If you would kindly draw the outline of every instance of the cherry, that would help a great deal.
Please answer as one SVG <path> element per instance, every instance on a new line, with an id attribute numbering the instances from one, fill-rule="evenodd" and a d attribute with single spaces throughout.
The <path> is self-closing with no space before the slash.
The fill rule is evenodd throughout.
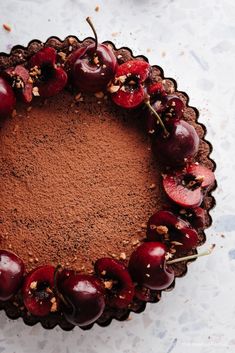
<path id="1" fill-rule="evenodd" d="M 102 44 L 98 44 L 97 34 L 91 21 L 88 16 L 87 21 L 91 27 L 95 36 L 95 44 L 92 44 L 86 47 L 82 47 L 71 54 L 67 61 L 66 66 L 72 77 L 72 82 L 80 91 L 84 91 L 88 93 L 93 93 L 101 91 L 105 89 L 108 84 L 113 78 L 117 64 L 117 60 L 112 50 L 108 45 Z"/>
<path id="2" fill-rule="evenodd" d="M 97 275 L 104 280 L 104 285 L 107 291 L 107 301 L 109 306 L 121 309 L 127 307 L 132 301 L 134 293 L 134 285 L 125 265 L 118 261 L 114 259 L 108 258 L 102 258 L 97 260 L 95 264 L 95 271 Z"/>
<path id="3" fill-rule="evenodd" d="M 12 84 L 12 86 L 15 90 L 21 97 L 24 102 L 27 103 L 31 102 L 32 98 L 32 94 L 33 88 L 32 80 L 30 78 L 29 72 L 25 67 L 21 65 L 17 65 L 16 67 L 7 68 L 6 73 L 11 80 Z"/>
<path id="4" fill-rule="evenodd" d="M 65 86 L 67 82 L 67 75 L 63 68 L 56 65 L 56 49 L 49 47 L 44 47 L 31 57 L 29 62 L 30 72 L 31 77 L 33 77 L 37 87 L 39 91 L 39 95 L 43 97 L 48 97 L 53 96 L 60 92 Z"/>
<path id="5" fill-rule="evenodd" d="M 200 140 L 195 128 L 184 120 L 178 120 L 174 119 L 166 126 L 169 133 L 167 136 L 164 131 L 155 136 L 153 143 L 153 150 L 156 156 L 160 158 L 165 164 L 172 166 L 176 166 L 185 164 L 187 160 L 194 157 L 198 151 L 199 145 Z"/>
<path id="6" fill-rule="evenodd" d="M 139 284 L 150 289 L 157 290 L 167 289 L 174 280 L 174 272 L 171 267 L 166 267 L 166 246 L 159 242 L 148 242 L 140 245 L 132 254 L 130 258 L 128 267 L 133 280 Z"/>
<path id="7" fill-rule="evenodd" d="M 22 283 L 24 271 L 24 264 L 22 260 L 17 256 L 13 253 L 6 250 L 0 250 L 0 301 L 8 301 L 11 297 L 17 293 Z"/>
<path id="8" fill-rule="evenodd" d="M 197 163 L 187 165 L 184 169 L 169 174 L 163 175 L 163 186 L 166 193 L 171 200 L 179 205 L 184 208 L 192 208 L 200 206 L 203 199 L 203 192 L 214 185 L 215 178 L 213 172 L 209 169 Z"/>
<path id="9" fill-rule="evenodd" d="M 147 239 L 151 241 L 157 241 L 164 242 L 168 245 L 179 251 L 190 250 L 198 245 L 198 235 L 195 229 L 192 228 L 189 223 L 169 211 L 158 211 L 150 217 L 147 227 Z"/>
<path id="10" fill-rule="evenodd" d="M 15 104 L 15 98 L 14 93 L 11 86 L 8 83 L 8 82 L 1 77 L 0 78 L 0 117 L 4 117 L 11 114 L 14 108 Z"/>
<path id="11" fill-rule="evenodd" d="M 55 268 L 49 265 L 45 265 L 37 268 L 28 273 L 24 281 L 22 292 L 24 302 L 25 306 L 30 313 L 36 316 L 41 316 L 39 317 L 47 316 L 49 313 L 57 311 L 58 305 L 58 300 L 55 295 L 54 284 L 54 280 Z"/>
<path id="12" fill-rule="evenodd" d="M 90 275 L 84 275 L 75 273 L 70 275 L 60 284 L 59 289 L 64 299 L 64 313 L 66 320 L 74 325 L 82 326 L 86 326 L 95 322 L 102 314 L 104 310 L 105 306 L 104 289 L 101 282 L 96 278 Z"/>
<path id="13" fill-rule="evenodd" d="M 190 222 L 194 228 L 199 229 L 204 229 L 206 226 L 206 210 L 200 207 L 194 207 L 196 208 L 188 209 L 181 209 L 179 212 L 182 218 Z"/>
<path id="14" fill-rule="evenodd" d="M 145 87 L 144 86 L 145 82 L 148 78 L 150 70 L 150 66 L 147 62 L 140 60 L 131 60 L 122 64 L 117 68 L 113 84 L 109 87 L 109 91 L 111 92 L 114 103 L 124 108 L 136 108 L 144 102 L 146 95 Z"/>
<path id="15" fill-rule="evenodd" d="M 154 303 L 152 302 L 157 302 L 159 301 L 161 296 L 160 295 L 160 291 L 152 290 L 151 290 L 148 288 L 141 286 L 136 286 L 135 289 L 135 297 L 140 300 L 145 302 L 149 302 Z"/>

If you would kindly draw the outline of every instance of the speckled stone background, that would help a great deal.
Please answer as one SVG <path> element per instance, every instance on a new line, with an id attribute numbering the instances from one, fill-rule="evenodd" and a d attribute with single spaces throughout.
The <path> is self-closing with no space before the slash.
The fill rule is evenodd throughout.
<path id="1" fill-rule="evenodd" d="M 92 33 L 84 21 L 87 15 L 92 16 L 98 30 L 100 40 L 111 39 L 118 46 L 126 45 L 133 48 L 134 53 L 148 56 L 152 64 L 158 64 L 164 68 L 166 76 L 174 77 L 178 82 L 179 89 L 187 92 L 191 98 L 191 104 L 199 108 L 201 115 L 201 120 L 208 128 L 208 138 L 214 145 L 213 157 L 217 163 L 218 190 L 214 194 L 217 200 L 217 207 L 212 213 L 214 221 L 213 226 L 207 231 L 208 243 L 216 243 L 217 247 L 210 257 L 202 258 L 191 265 L 187 277 L 178 280 L 174 291 L 163 295 L 162 301 L 156 305 L 149 305 L 144 314 L 131 316 L 131 320 L 123 323 L 114 322 L 106 329 L 95 326 L 91 331 L 83 332 L 78 328 L 68 333 L 58 328 L 47 332 L 38 325 L 31 328 L 24 325 L 20 320 L 13 322 L 8 320 L 4 313 L 0 313 L 0 353 L 37 353 L 41 352 L 54 353 L 184 353 L 235 353 L 235 195 L 234 191 L 235 169 L 235 106 L 235 64 L 235 0 L 105 0 L 101 1 L 57 0 L 0 0 L 0 51 L 9 51 L 14 44 L 26 45 L 33 37 L 43 41 L 53 34 L 63 38 L 69 34 L 75 34 L 82 38 Z M 2 27 L 3 22 L 12 26 L 12 32 L 8 33 Z M 99 12 L 94 11 L 97 5 L 101 6 Z"/>

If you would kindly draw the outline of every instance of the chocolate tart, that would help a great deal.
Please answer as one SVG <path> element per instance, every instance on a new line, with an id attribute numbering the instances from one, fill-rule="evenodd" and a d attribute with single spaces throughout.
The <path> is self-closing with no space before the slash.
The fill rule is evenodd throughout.
<path id="1" fill-rule="evenodd" d="M 58 265 L 84 273 L 92 273 L 95 260 L 105 256 L 116 258 L 127 264 L 131 254 L 145 239 L 147 221 L 153 212 L 163 209 L 175 207 L 167 197 L 162 186 L 163 165 L 151 154 L 150 139 L 146 132 L 145 123 L 140 109 L 126 110 L 115 105 L 107 95 L 97 94 L 85 94 L 79 95 L 66 88 L 55 96 L 47 99 L 36 97 L 27 105 L 17 100 L 16 111 L 12 116 L 1 121 L 0 138 L 0 188 L 1 192 L 0 211 L 0 248 L 10 250 L 22 258 L 26 267 L 26 273 L 38 266 L 47 264 Z M 95 43 L 91 37 L 81 41 L 76 36 L 70 36 L 63 40 L 51 36 L 44 44 L 37 40 L 31 41 L 27 47 L 15 46 L 10 54 L 0 53 L 0 73 L 5 72 L 8 68 L 26 64 L 31 57 L 44 47 L 53 47 L 57 52 L 58 60 L 63 67 L 63 60 L 77 49 Z M 151 66 L 152 81 L 162 81 L 167 94 L 174 94 L 181 98 L 185 105 L 183 119 L 193 125 L 200 139 L 199 150 L 194 160 L 214 172 L 215 164 L 210 157 L 212 146 L 205 138 L 206 130 L 205 126 L 198 122 L 199 113 L 197 109 L 189 106 L 189 99 L 186 93 L 178 91 L 176 81 L 171 78 L 165 78 L 163 70 L 158 66 Z M 40 322 L 44 328 L 50 329 L 58 325 L 65 330 L 71 330 L 74 326 L 65 319 L 63 312 L 59 310 L 44 317 L 35 317 L 25 308 L 20 290 L 12 299 L 0 303 L 0 308 L 4 310 L 9 318 L 14 319 L 22 317 L 26 325 L 33 325 Z M 113 319 L 124 320 L 128 318 L 130 312 L 141 313 L 145 308 L 147 302 L 134 297 L 130 305 L 123 309 L 112 308 L 107 304 L 103 313 L 95 322 L 101 326 L 108 326 Z M 206 240 L 204 230 L 211 225 L 211 218 L 208 212 L 216 205 L 211 193 L 216 186 L 215 182 L 204 198 L 201 206 L 206 212 L 205 225 L 198 232 L 199 240 L 198 245 L 202 245 Z M 105 42 L 113 51 L 119 64 L 135 59 L 149 62 L 145 56 L 134 57 L 132 51 L 124 46 L 118 50 L 112 42 Z M 181 277 L 187 273 L 187 261 L 174 265 L 175 277 Z M 161 291 L 150 290 L 148 302 L 159 302 L 161 295 Z M 171 290 L 176 285 L 174 281 L 166 290 Z M 197 253 L 195 248 L 186 254 Z M 92 328 L 92 324 L 81 328 L 86 329 Z"/>

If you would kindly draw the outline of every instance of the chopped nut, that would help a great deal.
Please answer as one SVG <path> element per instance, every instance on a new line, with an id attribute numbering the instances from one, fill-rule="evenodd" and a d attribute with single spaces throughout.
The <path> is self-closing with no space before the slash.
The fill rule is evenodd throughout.
<path id="1" fill-rule="evenodd" d="M 110 290 L 111 288 L 112 290 L 113 285 L 113 281 L 109 280 L 111 281 L 104 281 L 104 284 L 105 288 Z"/>
<path id="2" fill-rule="evenodd" d="M 12 116 L 13 119 L 17 114 L 17 111 L 14 109 L 12 112 L 11 116 Z"/>
<path id="3" fill-rule="evenodd" d="M 141 242 L 138 240 L 134 240 L 132 243 L 133 246 L 135 246 L 139 244 Z"/>
<path id="4" fill-rule="evenodd" d="M 57 303 L 55 298 L 51 298 L 54 299 L 55 299 L 55 302 L 52 303 L 50 311 L 52 312 L 56 312 L 58 308 L 58 307 Z"/>
<path id="5" fill-rule="evenodd" d="M 75 38 L 71 37 L 70 38 L 69 36 L 68 41 L 71 46 L 75 41 Z"/>
<path id="6" fill-rule="evenodd" d="M 11 29 L 10 25 L 6 24 L 3 24 L 3 27 L 6 31 L 11 32 L 12 29 Z"/>
<path id="7" fill-rule="evenodd" d="M 40 96 L 38 87 L 35 86 L 35 88 L 34 86 L 32 92 L 34 96 Z"/>
<path id="8" fill-rule="evenodd" d="M 124 252 L 122 252 L 119 257 L 120 259 L 125 260 L 127 256 L 126 255 Z"/>
<path id="9" fill-rule="evenodd" d="M 158 234 L 163 235 L 167 234 L 168 232 L 168 228 L 166 226 L 160 225 L 161 226 L 156 226 L 156 230 Z"/>
<path id="10" fill-rule="evenodd" d="M 119 90 L 120 86 L 116 85 L 111 85 L 108 89 L 110 93 L 115 93 Z"/>
<path id="11" fill-rule="evenodd" d="M 32 283 L 31 281 L 30 288 L 30 289 L 35 290 L 37 287 L 37 281 L 33 281 Z"/>
<path id="12" fill-rule="evenodd" d="M 101 90 L 100 92 L 96 92 L 95 95 L 95 97 L 100 99 L 104 98 L 104 94 Z"/>
<path id="13" fill-rule="evenodd" d="M 147 224 L 143 223 L 141 225 L 142 230 L 143 229 L 147 229 Z"/>
<path id="14" fill-rule="evenodd" d="M 100 9 L 100 6 L 98 4 L 95 8 L 95 10 L 97 13 Z"/>
<path id="15" fill-rule="evenodd" d="M 27 107 L 27 112 L 30 112 L 32 110 L 32 106 L 28 106 L 30 107 Z"/>
<path id="16" fill-rule="evenodd" d="M 58 54 L 61 58 L 64 62 L 66 59 L 66 54 L 63 52 L 58 52 Z"/>
<path id="17" fill-rule="evenodd" d="M 95 56 L 93 60 L 94 64 L 97 65 L 99 64 L 99 60 L 98 56 Z"/>
<path id="18" fill-rule="evenodd" d="M 152 190 L 156 188 L 156 184 L 154 183 L 150 185 L 149 188 L 150 189 Z M 153 131 L 154 133 L 154 130 Z M 151 133 L 151 132 L 150 131 L 150 133 Z"/>

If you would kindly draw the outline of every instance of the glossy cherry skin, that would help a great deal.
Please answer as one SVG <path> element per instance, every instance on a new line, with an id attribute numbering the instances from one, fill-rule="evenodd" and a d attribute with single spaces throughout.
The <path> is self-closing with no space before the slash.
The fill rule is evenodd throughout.
<path id="1" fill-rule="evenodd" d="M 55 268 L 49 265 L 45 265 L 37 268 L 28 273 L 25 278 L 24 283 L 22 289 L 22 293 L 25 306 L 30 313 L 36 316 L 43 317 L 48 315 L 52 312 L 57 310 L 57 304 L 58 300 L 54 293 L 54 278 Z"/>
<path id="2" fill-rule="evenodd" d="M 179 251 L 190 250 L 194 248 L 198 245 L 198 235 L 196 230 L 191 227 L 190 223 L 187 222 L 169 211 L 158 211 L 150 217 L 147 227 L 147 239 L 151 241 L 155 241 L 164 242 L 171 247 L 172 246 Z"/>
<path id="3" fill-rule="evenodd" d="M 166 246 L 159 242 L 148 242 L 140 245 L 131 255 L 128 267 L 133 281 L 143 286 L 153 290 L 161 290 L 165 289 L 170 286 L 174 279 L 174 272 L 172 268 L 166 265 Z"/>
<path id="4" fill-rule="evenodd" d="M 167 124 L 167 128 L 169 132 L 169 136 L 166 137 L 163 132 L 156 135 L 153 141 L 153 150 L 157 158 L 158 158 L 165 164 L 169 166 L 178 166 L 182 165 L 186 163 L 188 159 L 192 159 L 198 151 L 199 145 L 199 137 L 194 127 L 185 121 L 183 120 L 174 120 L 169 124 Z"/>
<path id="5" fill-rule="evenodd" d="M 124 63 L 117 68 L 113 84 L 111 85 L 109 89 L 112 94 L 112 99 L 114 103 L 124 108 L 129 108 L 127 109 L 135 108 L 142 104 L 146 97 L 145 81 L 148 79 L 150 71 L 150 66 L 147 62 L 140 60 L 131 60 Z"/>
<path id="6" fill-rule="evenodd" d="M 114 78 L 115 71 L 117 64 L 117 60 L 111 48 L 104 44 L 98 44 L 97 48 L 95 48 L 95 43 L 90 45 L 79 49 L 73 53 L 71 55 L 68 59 L 66 66 L 72 77 L 72 82 L 75 87 L 81 91 L 89 93 L 93 93 L 105 90 L 107 85 Z"/>
<path id="7" fill-rule="evenodd" d="M 206 228 L 207 214 L 206 210 L 200 207 L 194 207 L 196 208 L 188 209 L 181 209 L 179 212 L 181 217 L 187 221 L 196 229 L 202 229 Z"/>
<path id="8" fill-rule="evenodd" d="M 13 253 L 6 250 L 0 250 L 0 301 L 7 301 L 18 292 L 22 283 L 24 271 L 25 267 L 23 261 L 17 256 Z"/>
<path id="9" fill-rule="evenodd" d="M 57 54 L 55 49 L 50 47 L 44 47 L 31 57 L 29 62 L 29 66 L 31 69 L 36 68 L 42 72 L 38 74 L 37 79 L 35 83 L 39 90 L 39 95 L 45 98 L 48 97 L 53 96 L 59 93 L 65 86 L 67 82 L 67 74 L 64 69 L 56 65 L 56 56 Z"/>
<path id="10" fill-rule="evenodd" d="M 134 294 L 134 285 L 127 269 L 125 265 L 121 263 L 121 262 L 111 258 L 101 258 L 96 261 L 95 266 L 95 271 L 98 276 L 103 279 L 107 292 L 107 301 L 109 306 L 121 309 L 127 307 L 132 301 Z"/>
<path id="11" fill-rule="evenodd" d="M 101 282 L 96 278 L 90 275 L 75 274 L 69 276 L 64 282 L 60 284 L 60 291 L 68 305 L 64 305 L 64 313 L 66 320 L 74 325 L 82 326 L 86 326 L 91 324 L 95 322 L 102 314 L 104 310 L 105 306 L 104 288 Z"/>
<path id="12" fill-rule="evenodd" d="M 194 208 L 200 206 L 203 199 L 203 193 L 214 185 L 215 180 L 214 173 L 208 168 L 196 163 L 187 165 L 184 169 L 168 174 L 163 175 L 163 186 L 166 193 L 171 200 L 179 205 L 184 208 Z"/>
<path id="13" fill-rule="evenodd" d="M 1 77 L 0 78 L 0 117 L 5 117 L 11 114 L 14 108 L 16 100 L 15 97 L 14 93 L 11 86 L 10 86 L 6 80 Z"/>

